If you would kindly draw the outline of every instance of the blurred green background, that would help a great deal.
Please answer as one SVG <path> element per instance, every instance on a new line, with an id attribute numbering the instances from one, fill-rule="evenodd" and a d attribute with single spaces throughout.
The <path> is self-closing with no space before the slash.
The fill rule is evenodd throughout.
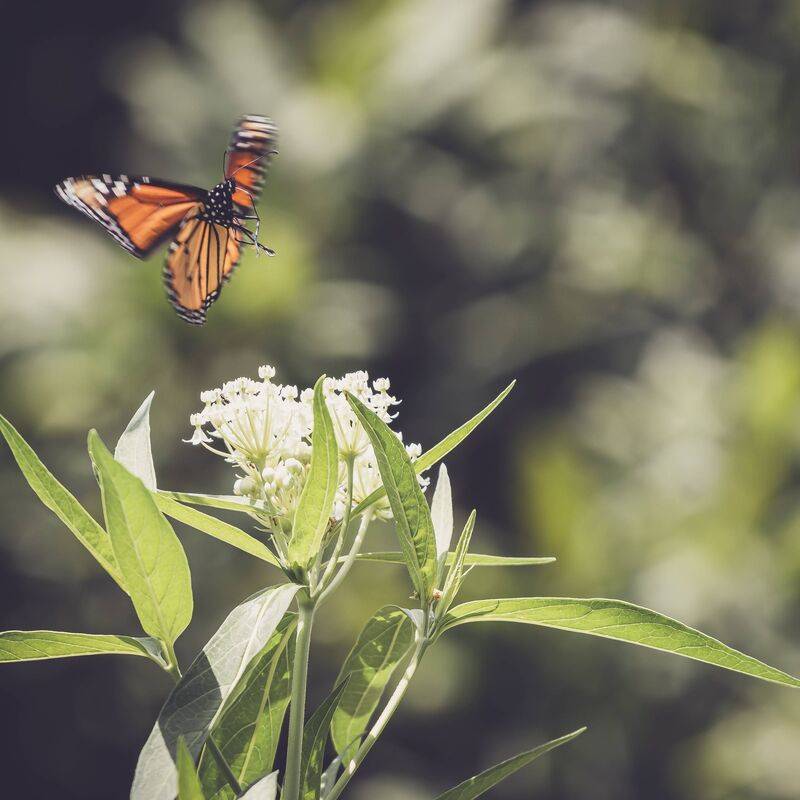
<path id="1" fill-rule="evenodd" d="M 154 445 L 162 487 L 226 493 L 232 477 L 216 459 L 183 443 L 200 390 L 273 362 L 282 380 L 307 385 L 317 376 L 361 368 L 392 377 L 406 439 L 429 446 L 494 396 L 514 376 L 520 383 L 501 409 L 448 460 L 461 522 L 477 506 L 476 550 L 558 556 L 551 567 L 472 573 L 467 596 L 551 594 L 620 597 L 660 610 L 800 675 L 800 182 L 800 6 L 793 2 L 419 0 L 271 3 L 243 0 L 125 5 L 94 2 L 24 7 L 0 54 L 6 104 L 0 172 L 0 406 L 53 469 L 96 514 L 100 504 L 83 443 L 91 426 L 112 442 L 145 395 L 155 387 Z M 480 626 L 457 630 L 430 653 L 406 705 L 352 787 L 352 800 L 426 798 L 508 755 L 588 723 L 589 733 L 494 790 L 495 798 L 786 800 L 800 796 L 800 695 L 698 664 L 613 643 L 534 629 Z M 282 142 L 262 199 L 262 239 L 279 253 L 273 260 L 248 255 L 201 330 L 182 324 L 165 302 L 158 257 L 140 264 L 51 195 L 52 184 L 66 175 L 102 171 L 152 175 L 209 187 L 217 181 L 231 124 L 240 113 L 266 113 L 278 122 Z M 1 762 L 8 796 L 121 799 L 170 680 L 144 662 L 102 658 L 5 667 L 0 674 Z M 35 499 L 4 448 L 0 460 L 0 627 L 136 633 L 135 615 L 116 587 Z M 319 619 L 311 682 L 312 701 L 324 696 L 364 619 L 378 606 L 407 598 L 408 583 L 399 568 L 362 566 Z M 177 650 L 187 662 L 236 602 L 275 577 L 237 552 L 182 528 L 193 573 L 197 615 Z"/>

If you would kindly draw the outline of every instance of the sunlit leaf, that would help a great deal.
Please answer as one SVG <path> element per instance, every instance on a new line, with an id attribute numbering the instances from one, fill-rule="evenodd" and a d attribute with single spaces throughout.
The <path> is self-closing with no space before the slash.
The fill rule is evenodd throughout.
<path id="1" fill-rule="evenodd" d="M 155 492 L 153 496 L 158 507 L 163 513 L 199 531 L 207 534 L 223 542 L 271 564 L 276 567 L 280 566 L 278 560 L 266 545 L 239 528 L 196 509 L 182 504 L 165 492 Z"/>
<path id="2" fill-rule="evenodd" d="M 50 472 L 16 430 L 5 418 L 0 415 L 0 432 L 7 442 L 16 461 L 28 483 L 45 506 L 56 514 L 59 518 L 122 589 L 126 591 L 121 573 L 118 568 L 110 539 L 107 533 L 78 502 L 75 498 Z"/>
<path id="3" fill-rule="evenodd" d="M 31 661 L 69 657 L 110 654 L 124 654 L 148 657 L 163 666 L 159 642 L 152 638 L 36 630 L 34 631 L 10 631 L 0 632 L 0 663 L 7 662 Z"/>
<path id="4" fill-rule="evenodd" d="M 260 780 L 255 784 L 241 796 L 241 800 L 275 800 L 277 795 L 278 785 L 277 780 L 278 776 L 278 772 L 274 771 Z"/>
<path id="5" fill-rule="evenodd" d="M 364 733 L 386 687 L 394 672 L 412 647 L 414 639 L 414 626 L 406 614 L 394 606 L 383 607 L 367 622 L 341 668 L 337 683 L 349 676 L 349 681 L 334 715 L 331 726 L 332 740 L 338 754 L 345 754 Z"/>
<path id="6" fill-rule="evenodd" d="M 409 456 L 396 434 L 373 412 L 348 392 L 347 398 L 360 422 L 369 436 L 391 508 L 398 537 L 413 584 L 420 597 L 426 602 L 430 599 L 437 575 L 436 543 L 430 511 Z"/>
<path id="7" fill-rule="evenodd" d="M 515 384 L 514 380 L 488 405 L 474 416 L 455 430 L 413 462 L 415 471 L 420 475 L 443 458 L 471 434 L 473 430 L 495 410 L 510 392 Z M 353 516 L 358 514 L 385 495 L 384 486 L 374 491 L 358 504 L 353 510 Z"/>
<path id="8" fill-rule="evenodd" d="M 339 482 L 338 448 L 331 418 L 323 392 L 324 375 L 318 379 L 314 388 L 312 449 L 310 469 L 296 509 L 288 549 L 290 563 L 305 566 L 318 552 L 329 523 Z"/>
<path id="9" fill-rule="evenodd" d="M 114 459 L 94 430 L 89 433 L 89 449 L 99 477 L 106 523 L 118 565 L 143 629 L 149 634 L 172 644 L 191 621 L 193 604 L 190 573 L 185 553 L 175 533 L 156 505 L 151 493 L 140 480 Z"/>
<path id="10" fill-rule="evenodd" d="M 453 532 L 453 513 L 452 492 L 448 472 L 445 465 L 441 463 L 438 478 L 431 503 L 431 515 L 435 536 L 437 558 L 440 566 L 449 549 Z"/>
<path id="11" fill-rule="evenodd" d="M 198 493 L 191 493 L 159 490 L 157 494 L 185 504 L 205 506 L 222 510 L 249 513 L 255 510 L 264 510 L 263 503 L 247 498 L 236 495 L 213 495 Z"/>
<path id="12" fill-rule="evenodd" d="M 143 402 L 130 421 L 117 443 L 114 453 L 115 459 L 124 465 L 131 473 L 140 478 L 146 487 L 152 491 L 156 491 L 156 478 L 151 447 L 149 412 L 154 395 L 152 391 Z"/>
<path id="13" fill-rule="evenodd" d="M 554 557 L 512 557 L 467 553 L 465 557 L 465 566 L 487 566 L 506 567 L 544 565 L 557 561 Z M 382 552 L 362 553 L 357 556 L 358 561 L 371 561 L 398 564 L 406 564 L 402 552 Z M 447 554 L 446 564 L 453 564 L 455 553 L 451 552 Z"/>
<path id="14" fill-rule="evenodd" d="M 176 764 L 178 776 L 178 800 L 206 800 L 195 767 L 194 760 L 186 745 L 185 741 L 182 737 L 178 740 L 177 751 L 177 760 Z"/>
<path id="15" fill-rule="evenodd" d="M 234 695 L 226 704 L 212 732 L 215 741 L 241 786 L 246 788 L 272 768 L 284 717 L 289 704 L 291 691 L 290 678 L 294 647 L 293 632 L 296 625 L 296 615 L 286 613 L 267 644 L 253 661 Z M 233 800 L 235 795 L 214 758 L 207 751 L 201 759 L 200 768 L 201 781 L 209 800 Z"/>
<path id="16" fill-rule="evenodd" d="M 252 660 L 270 640 L 299 587 L 293 584 L 285 584 L 260 591 L 235 608 L 196 658 L 169 696 L 139 757 L 130 800 L 172 800 L 177 790 L 174 762 L 178 738 L 183 736 L 191 754 L 196 757 L 225 703 L 247 670 Z"/>
<path id="17" fill-rule="evenodd" d="M 456 596 L 461 586 L 463 580 L 465 561 L 475 524 L 476 512 L 473 510 L 469 517 L 459 538 L 452 565 L 449 570 L 442 591 L 442 596 L 440 600 L 440 609 L 445 610 L 449 608 Z"/>
<path id="18" fill-rule="evenodd" d="M 332 718 L 347 686 L 349 679 L 349 675 L 334 688 L 332 692 L 314 712 L 305 725 L 303 738 L 301 764 L 301 800 L 318 800 L 320 793 L 321 777 L 325 747 Z"/>
<path id="19" fill-rule="evenodd" d="M 510 598 L 506 599 L 473 601 L 456 606 L 445 616 L 443 630 L 468 622 L 501 621 L 524 623 L 577 632 L 619 640 L 679 655 L 765 680 L 800 688 L 800 679 L 767 665 L 675 620 L 653 611 L 623 601 L 602 599 L 546 598 Z"/>
<path id="20" fill-rule="evenodd" d="M 546 753 L 574 739 L 585 731 L 585 727 L 511 758 L 486 770 L 438 796 L 435 800 L 473 800 L 495 786 L 507 777 Z"/>

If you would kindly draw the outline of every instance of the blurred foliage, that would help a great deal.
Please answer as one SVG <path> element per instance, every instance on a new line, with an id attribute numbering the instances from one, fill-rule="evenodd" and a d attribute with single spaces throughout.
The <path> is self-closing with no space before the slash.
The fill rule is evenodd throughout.
<path id="1" fill-rule="evenodd" d="M 200 390 L 269 362 L 281 365 L 281 379 L 301 382 L 359 367 L 394 379 L 408 436 L 429 445 L 482 405 L 513 375 L 521 380 L 509 400 L 449 463 L 462 518 L 478 506 L 477 551 L 559 556 L 558 564 L 529 571 L 482 571 L 469 578 L 476 595 L 531 593 L 622 597 L 669 613 L 798 675 L 800 556 L 800 196 L 797 155 L 800 126 L 800 12 L 795 2 L 516 2 L 497 0 L 414 0 L 281 3 L 219 0 L 174 7 L 167 22 L 148 18 L 97 62 L 94 77 L 126 112 L 117 137 L 98 150 L 113 163 L 58 163 L 62 173 L 90 170 L 142 173 L 210 186 L 217 180 L 230 125 L 241 112 L 267 113 L 279 123 L 282 141 L 262 201 L 263 239 L 279 253 L 273 260 L 249 254 L 201 330 L 180 323 L 164 300 L 158 259 L 139 265 L 77 216 L 29 188 L 25 210 L 0 186 L 0 370 L 3 409 L 55 471 L 95 511 L 99 506 L 82 439 L 92 425 L 112 440 L 150 389 L 157 389 L 152 421 L 160 483 L 174 489 L 227 491 L 229 476 L 214 460 L 181 443 Z M 496 790 L 495 797 L 788 800 L 797 797 L 800 700 L 791 693 L 691 664 L 602 642 L 502 628 L 457 632 L 424 665 L 409 703 L 352 789 L 353 800 L 426 797 L 501 758 L 587 722 L 588 735 Z M 19 766 L 30 795 L 97 798 L 124 795 L 140 745 L 167 687 L 152 686 L 147 665 L 107 661 L 6 668 L 0 683 L 8 766 Z M 0 460 L 1 625 L 126 633 L 136 629 L 124 601 L 25 489 L 9 456 Z M 208 637 L 229 605 L 270 579 L 261 566 L 181 530 L 192 564 L 198 612 L 181 651 L 184 659 Z M 326 609 L 318 635 L 332 656 L 342 656 L 371 610 L 408 592 L 402 571 L 383 565 L 354 572 L 354 585 Z M 312 696 L 322 699 L 335 675 L 323 655 L 312 668 Z M 72 87 L 73 62 L 51 62 L 50 94 Z M 34 51 L 61 53 L 69 42 L 55 25 Z M 23 769 L 45 744 L 51 757 L 45 769 Z M 47 106 L 27 112 L 29 126 L 47 125 Z M 91 113 L 70 128 L 92 135 Z M 489 670 L 505 674 L 487 693 Z"/>

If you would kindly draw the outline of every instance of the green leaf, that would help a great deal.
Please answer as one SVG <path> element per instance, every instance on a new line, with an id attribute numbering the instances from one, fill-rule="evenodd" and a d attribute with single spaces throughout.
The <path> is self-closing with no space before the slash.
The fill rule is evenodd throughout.
<path id="1" fill-rule="evenodd" d="M 429 508 L 418 482 L 416 473 L 409 456 L 397 435 L 373 412 L 348 392 L 347 398 L 368 435 L 372 444 L 381 476 L 392 511 L 400 545 L 414 586 L 423 602 L 430 600 L 437 576 L 436 542 Z"/>
<path id="2" fill-rule="evenodd" d="M 424 472 L 443 458 L 469 436 L 473 430 L 491 414 L 510 392 L 517 381 L 512 381 L 492 402 L 470 419 L 452 432 L 437 444 L 414 461 L 414 468 L 418 475 Z M 365 509 L 385 495 L 385 489 L 381 487 L 370 494 L 355 507 L 352 512 L 353 518 Z"/>
<path id="3" fill-rule="evenodd" d="M 291 667 L 294 649 L 293 631 L 296 625 L 296 615 L 289 613 L 284 616 L 273 635 L 249 668 L 234 696 L 229 699 L 212 731 L 214 740 L 230 766 L 240 785 L 246 788 L 272 768 L 286 710 L 289 704 L 291 691 Z M 200 762 L 200 773 L 203 786 L 210 800 L 234 800 L 235 796 L 217 762 L 209 753 L 205 752 Z"/>
<path id="4" fill-rule="evenodd" d="M 466 553 L 464 566 L 490 566 L 505 567 L 543 565 L 553 563 L 557 560 L 553 557 L 509 557 L 471 553 Z M 358 561 L 370 561 L 397 564 L 405 564 L 403 554 L 399 552 L 374 552 L 370 553 L 362 553 L 357 556 Z M 449 552 L 445 563 L 450 564 L 454 563 L 455 552 Z"/>
<path id="5" fill-rule="evenodd" d="M 300 775 L 302 780 L 301 800 L 318 800 L 320 793 L 323 762 L 325 747 L 332 718 L 349 681 L 349 676 L 339 683 L 321 705 L 317 708 L 305 725 L 303 737 Z"/>
<path id="6" fill-rule="evenodd" d="M 145 656 L 164 666 L 159 643 L 151 638 L 36 630 L 34 631 L 10 631 L 0 632 L 0 663 L 7 662 L 32 661 L 68 657 L 110 654 L 121 654 Z"/>
<path id="7" fill-rule="evenodd" d="M 184 739 L 180 737 L 178 741 L 177 750 L 178 800 L 206 800 L 205 796 L 196 771 L 193 757 L 189 751 Z"/>
<path id="8" fill-rule="evenodd" d="M 478 797 L 512 774 L 542 755 L 574 739 L 585 731 L 584 727 L 571 733 L 513 757 L 490 768 L 438 796 L 435 800 L 472 800 Z"/>
<path id="9" fill-rule="evenodd" d="M 472 601 L 455 607 L 445 616 L 443 630 L 466 622 L 493 621 L 519 622 L 572 631 L 619 640 L 679 655 L 765 680 L 800 688 L 800 680 L 729 647 L 719 641 L 662 614 L 623 601 L 603 599 L 548 598 L 510 598 L 506 599 Z"/>
<path id="10" fill-rule="evenodd" d="M 175 533 L 156 505 L 151 493 L 140 480 L 113 458 L 95 430 L 89 433 L 89 450 L 98 472 L 106 522 L 117 563 L 129 590 L 132 602 L 144 630 L 149 634 L 171 645 L 183 631 L 191 620 L 193 605 L 190 573 L 185 553 Z"/>
<path id="11" fill-rule="evenodd" d="M 172 518 L 275 566 L 280 567 L 278 560 L 266 545 L 239 528 L 198 510 L 184 505 L 175 500 L 167 493 L 157 492 L 152 494 L 156 504 L 161 511 Z"/>
<path id="12" fill-rule="evenodd" d="M 117 565 L 110 538 L 106 532 L 78 502 L 72 494 L 54 477 L 12 425 L 0 414 L 0 432 L 7 442 L 16 461 L 28 483 L 44 505 L 60 519 L 122 589 L 127 592 L 122 575 Z"/>
<path id="13" fill-rule="evenodd" d="M 265 510 L 262 502 L 235 495 L 211 495 L 199 493 L 190 493 L 159 490 L 159 495 L 182 503 L 216 508 L 222 510 L 249 513 L 255 510 Z"/>
<path id="14" fill-rule="evenodd" d="M 191 754 L 197 756 L 227 699 L 231 696 L 253 659 L 270 640 L 299 587 L 293 584 L 284 584 L 263 590 L 250 597 L 231 612 L 191 665 L 181 680 L 171 692 L 139 757 L 130 800 L 173 800 L 177 789 L 174 762 L 178 738 L 183 736 Z"/>
<path id="15" fill-rule="evenodd" d="M 277 794 L 278 786 L 277 782 L 278 772 L 274 771 L 260 780 L 255 784 L 241 796 L 241 800 L 275 800 Z"/>
<path id="16" fill-rule="evenodd" d="M 314 421 L 310 470 L 296 509 L 288 549 L 289 561 L 305 567 L 318 552 L 329 523 L 339 482 L 338 448 L 331 418 L 323 392 L 324 376 L 320 376 L 314 388 L 313 405 L 313 417 Z"/>
<path id="17" fill-rule="evenodd" d="M 453 510 L 451 486 L 447 469 L 445 465 L 441 463 L 437 482 L 431 504 L 431 514 L 436 543 L 437 562 L 441 565 L 449 549 L 453 532 Z"/>
<path id="18" fill-rule="evenodd" d="M 463 579 L 464 564 L 474 528 L 477 512 L 473 510 L 468 519 L 460 536 L 455 553 L 455 557 L 447 575 L 443 589 L 437 614 L 447 610 L 452 603 L 460 589 Z"/>
<path id="19" fill-rule="evenodd" d="M 141 479 L 145 486 L 152 491 L 156 491 L 156 478 L 151 447 L 149 412 L 154 395 L 152 391 L 143 402 L 130 421 L 117 443 L 114 454 L 115 459 L 122 464 L 134 475 Z"/>
<path id="20" fill-rule="evenodd" d="M 340 755 L 346 753 L 363 735 L 387 685 L 396 669 L 408 653 L 414 643 L 414 630 L 411 621 L 403 611 L 393 606 L 387 606 L 382 608 L 366 623 L 343 665 L 337 679 L 339 685 L 348 675 L 350 679 L 333 718 L 331 728 L 333 744 Z"/>

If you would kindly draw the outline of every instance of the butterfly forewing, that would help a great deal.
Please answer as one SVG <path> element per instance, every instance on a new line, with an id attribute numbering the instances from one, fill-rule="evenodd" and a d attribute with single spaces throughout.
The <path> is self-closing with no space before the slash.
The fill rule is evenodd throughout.
<path id="1" fill-rule="evenodd" d="M 232 178 L 237 186 L 233 196 L 234 204 L 245 213 L 253 208 L 260 195 L 269 161 L 277 152 L 277 129 L 270 119 L 262 116 L 248 115 L 242 117 L 235 128 L 226 154 L 225 167 L 225 179 Z"/>
<path id="2" fill-rule="evenodd" d="M 101 175 L 69 178 L 56 185 L 56 192 L 61 199 L 98 223 L 128 251 L 139 258 L 144 258 L 155 248 L 173 235 L 181 221 L 201 204 L 206 192 L 196 187 L 164 182 L 144 177 L 137 177 Z"/>

